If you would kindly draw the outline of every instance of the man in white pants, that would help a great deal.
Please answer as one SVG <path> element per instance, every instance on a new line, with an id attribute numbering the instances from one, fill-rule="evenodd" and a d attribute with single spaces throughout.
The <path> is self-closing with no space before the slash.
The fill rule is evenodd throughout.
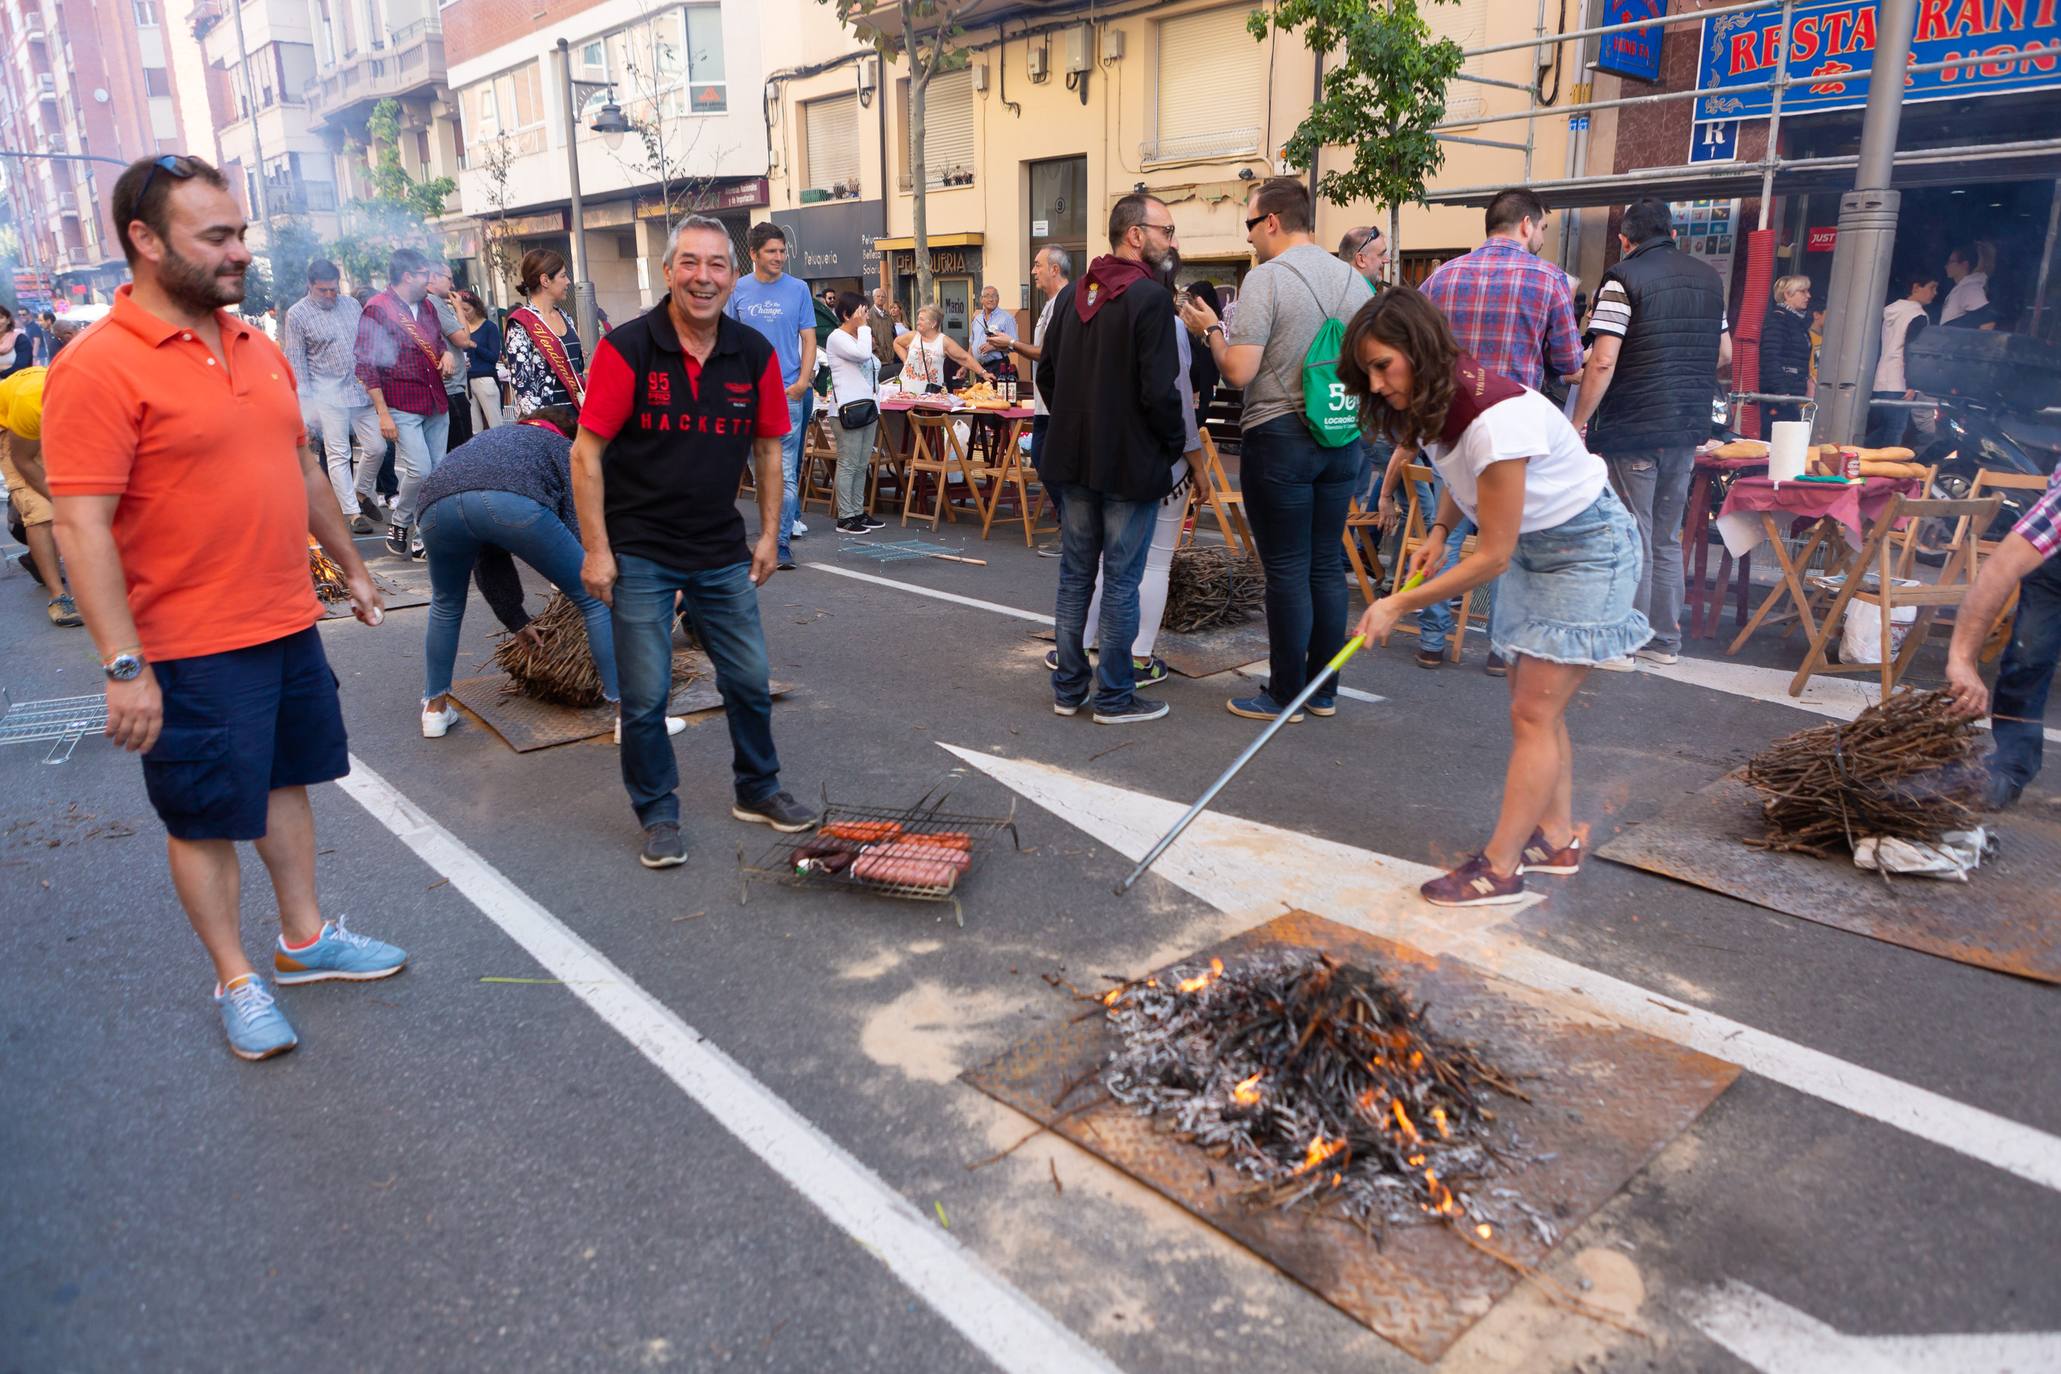
<path id="1" fill-rule="evenodd" d="M 387 446 L 369 397 L 355 374 L 355 347 L 361 308 L 355 299 L 340 292 L 340 271 L 333 262 L 318 258 L 308 264 L 308 293 L 284 315 L 282 345 L 297 382 L 307 428 L 320 434 L 331 489 L 353 533 L 371 533 L 384 516 L 372 494 Z M 360 454 L 354 481 L 352 439 L 356 438 Z"/>

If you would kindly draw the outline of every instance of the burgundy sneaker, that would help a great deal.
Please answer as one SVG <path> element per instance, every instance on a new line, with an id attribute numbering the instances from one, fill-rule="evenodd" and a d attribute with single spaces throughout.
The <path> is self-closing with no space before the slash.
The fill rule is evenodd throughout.
<path id="1" fill-rule="evenodd" d="M 1519 874 L 1535 873 L 1565 876 L 1578 874 L 1583 855 L 1582 837 L 1578 831 L 1567 845 L 1556 849 L 1548 843 L 1542 828 L 1536 828 L 1522 850 L 1518 870 Z"/>
<path id="2" fill-rule="evenodd" d="M 1419 887 L 1421 895 L 1433 905 L 1452 907 L 1509 904 L 1521 900 L 1526 891 L 1521 869 L 1507 877 L 1498 876 L 1484 854 L 1475 854 L 1456 869 Z"/>

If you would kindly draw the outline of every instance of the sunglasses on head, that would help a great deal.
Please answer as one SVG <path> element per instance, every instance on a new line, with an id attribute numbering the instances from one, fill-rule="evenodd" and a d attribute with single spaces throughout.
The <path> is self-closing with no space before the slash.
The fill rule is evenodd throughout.
<path id="1" fill-rule="evenodd" d="M 187 157 L 179 155 L 164 155 L 153 160 L 138 193 L 137 202 L 139 206 L 144 202 L 155 179 L 160 172 L 178 180 L 190 179 L 198 171 Z"/>

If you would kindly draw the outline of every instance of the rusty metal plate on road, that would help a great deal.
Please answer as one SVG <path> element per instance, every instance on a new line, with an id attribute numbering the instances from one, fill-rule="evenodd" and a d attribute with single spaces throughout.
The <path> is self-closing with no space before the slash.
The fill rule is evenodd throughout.
<path id="1" fill-rule="evenodd" d="M 1595 852 L 1604 859 L 1656 873 L 1793 916 L 1955 961 L 2052 983 L 2061 982 L 2061 918 L 2054 898 L 2056 875 L 2061 873 L 2061 823 L 2035 815 L 2027 804 L 1985 819 L 1998 837 L 1998 850 L 1962 883 L 1919 877 L 1886 877 L 1857 868 L 1848 860 L 1750 849 L 1743 841 L 1763 834 L 1759 795 L 1733 774 L 1683 798 L 1654 818 L 1629 828 Z"/>
<path id="2" fill-rule="evenodd" d="M 1496 1099 L 1499 1118 L 1539 1159 L 1496 1180 L 1553 1220 L 1562 1238 L 1595 1212 L 1737 1077 L 1737 1067 L 1630 1029 L 1596 1021 L 1455 959 L 1434 957 L 1305 912 L 1295 911 L 1176 962 L 1190 966 L 1217 957 L 1232 966 L 1249 955 L 1280 948 L 1315 950 L 1388 974 L 1420 1004 L 1439 1034 L 1471 1043 L 1506 1072 L 1522 1077 L 1532 1103 Z M 964 1080 L 1168 1197 L 1421 1361 L 1433 1362 L 1519 1280 L 1518 1273 L 1439 1224 L 1390 1228 L 1380 1248 L 1355 1227 L 1318 1214 L 1249 1209 L 1233 1196 L 1239 1180 L 1200 1149 L 1176 1139 L 1154 1120 L 1110 1099 L 1071 1116 L 1052 1102 L 1104 1060 L 1117 1038 L 1097 1016 L 1041 1031 L 986 1065 L 965 1071 Z M 1540 1265 L 1553 1247 L 1519 1226 L 1499 1235 L 1500 1248 L 1521 1265 Z"/>
<path id="3" fill-rule="evenodd" d="M 1154 653 L 1163 659 L 1171 671 L 1190 678 L 1204 678 L 1268 659 L 1270 650 L 1264 618 L 1256 613 L 1253 620 L 1243 624 L 1192 634 L 1162 630 L 1155 642 Z M 1047 627 L 1033 631 L 1031 637 L 1050 644 L 1055 640 L 1055 631 Z"/>
<path id="4" fill-rule="evenodd" d="M 419 592 L 404 587 L 384 575 L 373 573 L 373 579 L 381 595 L 384 609 L 389 611 L 428 605 L 431 598 L 426 590 Z M 348 599 L 332 602 L 322 601 L 322 620 L 350 618 L 353 613 Z"/>
<path id="5" fill-rule="evenodd" d="M 608 704 L 584 709 L 565 706 L 506 691 L 510 680 L 499 674 L 461 679 L 452 685 L 451 697 L 495 731 L 515 752 L 523 753 L 611 734 L 616 710 Z M 668 707 L 669 714 L 690 715 L 723 707 L 714 679 L 706 673 L 676 691 Z M 771 694 L 777 699 L 791 693 L 793 684 L 777 680 L 771 683 Z"/>

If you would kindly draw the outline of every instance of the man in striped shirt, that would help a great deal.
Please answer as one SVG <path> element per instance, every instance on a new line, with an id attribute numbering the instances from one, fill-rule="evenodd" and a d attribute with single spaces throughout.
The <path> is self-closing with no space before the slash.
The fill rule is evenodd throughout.
<path id="1" fill-rule="evenodd" d="M 2061 652 L 2061 539 L 2061 470 L 2055 471 L 2044 494 L 1983 563 L 1975 585 L 1956 614 L 1947 667 L 1948 685 L 1959 705 L 1971 715 L 1991 714 L 1996 749 L 1990 759 L 1990 803 L 1998 807 L 2009 806 L 2041 769 L 2046 702 Z M 1992 702 L 1979 673 L 1977 659 L 1990 628 L 2015 589 L 2019 593 L 2012 635 L 2001 659 Z"/>
<path id="2" fill-rule="evenodd" d="M 372 495 L 385 450 L 376 412 L 356 373 L 356 347 L 361 311 L 358 301 L 340 291 L 340 269 L 331 261 L 316 258 L 307 268 L 308 293 L 288 310 L 283 321 L 281 343 L 299 387 L 303 417 L 311 433 L 319 433 L 332 491 L 353 533 L 370 533 L 383 514 Z M 355 437 L 361 456 L 354 481 L 351 443 Z"/>

